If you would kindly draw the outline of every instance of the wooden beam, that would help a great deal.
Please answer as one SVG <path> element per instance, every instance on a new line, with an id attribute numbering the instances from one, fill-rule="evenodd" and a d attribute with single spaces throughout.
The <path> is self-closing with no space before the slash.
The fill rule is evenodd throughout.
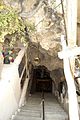
<path id="1" fill-rule="evenodd" d="M 78 46 L 70 48 L 67 47 L 64 51 L 58 52 L 58 55 L 60 59 L 69 58 L 73 58 L 77 55 L 80 55 L 80 47 L 76 47 Z"/>
<path id="2" fill-rule="evenodd" d="M 70 46 L 71 47 L 76 45 L 76 41 L 77 31 L 77 0 L 73 0 L 72 2 L 72 0 L 68 0 L 67 5 L 67 34 L 68 42 L 68 46 Z"/>
<path id="3" fill-rule="evenodd" d="M 70 56 L 68 55 L 70 50 L 68 52 L 67 48 L 66 41 L 65 42 L 63 35 L 61 38 L 62 47 L 63 51 L 62 52 L 58 54 L 58 56 L 61 60 L 63 57 L 64 71 L 64 72 L 67 84 L 68 88 L 68 92 L 69 106 L 69 119 L 72 120 L 79 120 L 78 107 L 77 97 L 76 92 L 76 88 L 74 82 L 73 76 L 71 72 L 69 58 L 70 60 L 71 55 L 72 57 L 73 55 L 74 50 L 73 48 L 71 52 L 70 51 Z M 79 50 L 78 54 L 80 54 L 80 47 L 77 49 L 77 48 L 75 49 L 76 51 L 74 54 L 75 56 L 77 53 L 77 51 L 78 49 Z"/>
<path id="4" fill-rule="evenodd" d="M 77 0 L 75 0 L 71 1 L 73 0 L 67 0 L 67 16 L 66 14 L 67 18 L 67 37 L 68 47 L 73 47 L 77 44 L 76 43 L 77 39 L 76 41 L 77 35 Z M 74 74 L 74 69 L 75 61 L 72 57 L 70 60 L 70 61 L 72 73 Z"/>

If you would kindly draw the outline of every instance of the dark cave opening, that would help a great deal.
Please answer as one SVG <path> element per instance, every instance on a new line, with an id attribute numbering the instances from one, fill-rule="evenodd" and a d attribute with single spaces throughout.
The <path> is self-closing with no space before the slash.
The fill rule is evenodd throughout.
<path id="1" fill-rule="evenodd" d="M 32 75 L 33 73 L 32 78 L 31 91 L 31 93 L 38 92 L 52 92 L 52 79 L 50 77 L 50 73 L 46 67 L 44 66 L 36 66 L 38 67 L 34 67 L 33 70 Z"/>

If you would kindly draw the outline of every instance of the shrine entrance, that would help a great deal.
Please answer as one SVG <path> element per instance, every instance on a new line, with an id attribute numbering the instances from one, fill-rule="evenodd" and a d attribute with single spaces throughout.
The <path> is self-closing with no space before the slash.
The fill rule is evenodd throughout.
<path id="1" fill-rule="evenodd" d="M 34 92 L 32 91 L 37 92 L 44 92 L 42 91 L 47 92 L 52 92 L 52 79 L 50 77 L 50 73 L 46 67 L 44 66 L 37 66 L 39 67 L 35 67 L 33 70 L 33 76 L 32 80 L 31 91 Z"/>

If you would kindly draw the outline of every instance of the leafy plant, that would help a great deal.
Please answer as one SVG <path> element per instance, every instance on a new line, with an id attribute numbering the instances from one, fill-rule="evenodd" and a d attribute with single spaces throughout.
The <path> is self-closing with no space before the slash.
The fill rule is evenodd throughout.
<path id="1" fill-rule="evenodd" d="M 7 34 L 12 34 L 16 32 L 16 31 L 20 32 L 23 31 L 25 26 L 24 26 L 23 22 L 19 16 L 18 18 L 18 14 L 11 8 L 7 8 L 6 6 L 0 6 L 0 42 L 2 38 L 2 40 L 4 40 L 4 36 Z"/>
<path id="2" fill-rule="evenodd" d="M 26 43 L 27 42 L 27 38 L 25 32 L 25 26 L 29 27 L 28 28 L 28 32 L 30 32 L 34 30 L 35 29 L 33 24 L 31 24 L 28 20 L 26 21 L 25 19 L 25 21 L 18 15 L 17 10 L 16 12 L 13 8 L 9 7 L 5 6 L 7 5 L 1 5 L 0 3 L 0 42 L 4 42 L 5 38 L 6 35 L 9 34 L 7 35 L 12 35 L 11 41 L 10 42 L 11 47 L 12 46 L 16 40 L 17 40 L 21 40 L 21 42 Z M 17 39 L 16 39 L 16 36 L 14 35 L 17 35 Z"/>

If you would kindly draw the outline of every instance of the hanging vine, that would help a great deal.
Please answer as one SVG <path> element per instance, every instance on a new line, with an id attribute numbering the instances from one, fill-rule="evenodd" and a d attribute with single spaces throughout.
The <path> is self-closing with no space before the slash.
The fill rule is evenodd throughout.
<path id="1" fill-rule="evenodd" d="M 5 6 L 6 5 L 1 5 L 0 3 L 0 42 L 4 42 L 5 41 L 5 37 L 6 35 L 10 36 L 8 35 L 12 36 L 9 38 L 11 39 L 10 42 L 10 46 L 11 46 L 16 42 L 14 41 L 19 40 L 25 44 L 27 43 L 28 38 L 28 34 L 26 34 L 26 32 L 30 32 L 34 29 L 33 25 L 31 25 L 27 20 L 26 22 L 18 15 L 17 10 L 16 12 L 13 8 Z M 29 27 L 28 28 L 28 31 L 25 31 L 25 26 Z"/>

